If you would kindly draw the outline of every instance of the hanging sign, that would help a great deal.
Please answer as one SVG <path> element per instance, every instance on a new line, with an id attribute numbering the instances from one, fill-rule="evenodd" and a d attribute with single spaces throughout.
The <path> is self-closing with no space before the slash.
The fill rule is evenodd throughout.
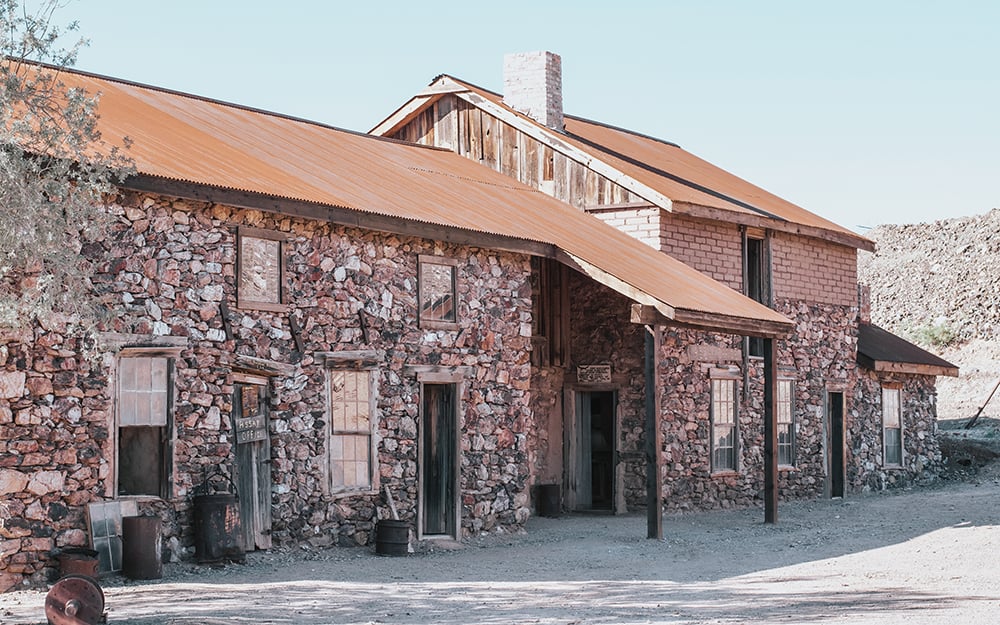
<path id="1" fill-rule="evenodd" d="M 238 418 L 235 420 L 236 424 L 236 440 L 238 444 L 247 443 L 264 440 L 268 437 L 266 418 L 263 416 L 257 416 L 248 418 Z"/>

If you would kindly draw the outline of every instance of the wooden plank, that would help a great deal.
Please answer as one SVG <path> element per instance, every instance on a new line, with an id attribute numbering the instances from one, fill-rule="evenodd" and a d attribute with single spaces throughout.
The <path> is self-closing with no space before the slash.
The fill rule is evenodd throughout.
<path id="1" fill-rule="evenodd" d="M 500 172 L 514 179 L 519 179 L 519 156 L 518 133 L 514 128 L 507 124 L 502 123 L 498 123 L 500 131 L 499 144 L 498 148 L 500 153 Z"/>
<path id="2" fill-rule="evenodd" d="M 585 190 L 585 196 L 583 206 L 588 206 L 600 203 L 598 196 L 599 186 L 600 183 L 598 174 L 589 168 L 585 170 L 584 178 Z"/>
<path id="3" fill-rule="evenodd" d="M 569 203 L 577 207 L 582 209 L 586 207 L 587 193 L 586 179 L 587 177 L 587 169 L 578 163 L 570 161 L 569 165 L 570 173 L 570 194 Z"/>
<path id="4" fill-rule="evenodd" d="M 663 540 L 663 525 L 662 521 L 663 499 L 661 477 L 662 455 L 662 434 L 660 426 L 660 408 L 659 395 L 656 391 L 659 387 L 659 369 L 660 327 L 647 325 L 644 329 L 645 373 L 645 435 L 647 507 L 647 539 Z"/>
<path id="5" fill-rule="evenodd" d="M 455 105 L 457 124 L 457 145 L 456 149 L 457 153 L 468 158 L 470 153 L 470 134 L 469 121 L 472 109 L 467 103 L 461 100 L 456 100 Z"/>
<path id="6" fill-rule="evenodd" d="M 522 159 L 520 167 L 521 175 L 520 180 L 524 183 L 533 188 L 539 188 L 540 174 L 542 165 L 539 158 L 541 152 L 539 143 L 535 140 L 519 132 L 519 140 L 521 144 L 521 155 Z"/>
<path id="7" fill-rule="evenodd" d="M 482 135 L 483 163 L 495 170 L 499 171 L 499 154 L 501 125 L 497 118 L 484 113 L 482 119 Z"/>
<path id="8" fill-rule="evenodd" d="M 554 152 L 552 157 L 553 169 L 553 196 L 558 199 L 563 201 L 569 203 L 570 195 L 569 174 L 568 159 L 562 153 Z"/>
<path id="9" fill-rule="evenodd" d="M 435 144 L 436 146 L 454 150 L 456 146 L 457 122 L 457 114 L 454 107 L 455 99 L 451 96 L 444 96 L 436 104 L 437 119 L 435 124 L 436 128 Z"/>
<path id="10" fill-rule="evenodd" d="M 470 147 L 469 156 L 474 160 L 482 163 L 484 159 L 483 148 L 483 113 L 478 109 L 472 109 L 469 118 L 470 123 L 469 125 Z"/>

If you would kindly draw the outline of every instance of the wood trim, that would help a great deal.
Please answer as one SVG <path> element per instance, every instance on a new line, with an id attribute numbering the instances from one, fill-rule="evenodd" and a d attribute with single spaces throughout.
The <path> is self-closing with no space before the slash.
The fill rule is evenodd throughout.
<path id="1" fill-rule="evenodd" d="M 771 219 L 751 213 L 745 213 L 684 202 L 674 202 L 673 211 L 679 214 L 712 221 L 729 223 L 751 227 L 767 229 L 824 240 L 857 249 L 874 252 L 875 248 L 874 242 L 860 235 L 852 235 L 848 233 L 794 223 L 787 221 Z"/>
<path id="2" fill-rule="evenodd" d="M 442 383 L 455 382 L 459 382 L 467 378 L 474 377 L 476 369 L 475 367 L 460 365 L 454 366 L 432 365 L 404 365 L 403 370 L 403 374 L 407 376 L 414 376 L 420 382 Z"/>
<path id="3" fill-rule="evenodd" d="M 279 376 L 294 376 L 298 369 L 293 365 L 265 359 L 239 354 L 234 354 L 233 368 L 247 372 L 270 377 Z"/>
<path id="4" fill-rule="evenodd" d="M 176 348 L 187 348 L 190 344 L 189 338 L 182 336 L 143 334 L 133 334 L 106 332 L 98 333 L 99 344 L 111 351 L 118 351 L 128 348 L 132 348 L 146 350 Z"/>
<path id="5" fill-rule="evenodd" d="M 453 95 L 525 134 L 594 172 L 603 176 L 612 182 L 645 199 L 670 211 L 673 202 L 666 196 L 652 188 L 642 184 L 624 173 L 558 137 L 553 131 L 513 112 L 473 92 L 457 92 Z"/>
<path id="6" fill-rule="evenodd" d="M 556 245 L 503 235 L 481 232 L 441 224 L 437 224 L 374 213 L 348 207 L 325 205 L 311 202 L 207 185 L 140 174 L 129 178 L 119 186 L 126 189 L 197 201 L 222 204 L 233 207 L 265 211 L 305 219 L 313 219 L 339 225 L 463 245 L 471 245 L 501 251 L 530 254 L 551 258 L 556 256 Z"/>
<path id="7" fill-rule="evenodd" d="M 868 362 L 862 362 L 862 357 L 858 356 L 859 363 L 868 368 L 881 373 L 892 373 L 937 376 L 959 377 L 959 367 L 947 367 L 925 364 L 893 362 L 889 361 L 872 361 L 866 358 L 864 360 Z"/>
<path id="8" fill-rule="evenodd" d="M 363 369 L 371 369 L 378 368 L 385 360 L 384 352 L 373 350 L 346 350 L 333 352 L 314 352 L 316 359 L 321 361 L 326 369 L 342 369 L 346 368 Z"/>
<path id="9" fill-rule="evenodd" d="M 450 91 L 443 91 L 439 93 L 428 93 L 434 87 L 432 86 L 411 99 L 369 131 L 369 134 L 386 137 L 394 133 L 417 117 L 427 106 L 431 105 L 443 94 Z"/>

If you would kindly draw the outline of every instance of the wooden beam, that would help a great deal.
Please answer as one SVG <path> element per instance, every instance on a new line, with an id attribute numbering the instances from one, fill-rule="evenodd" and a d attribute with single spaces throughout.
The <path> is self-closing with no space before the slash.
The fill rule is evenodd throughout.
<path id="1" fill-rule="evenodd" d="M 633 178 L 583 150 L 560 138 L 559 133 L 526 118 L 473 92 L 460 92 L 455 95 L 488 114 L 515 128 L 525 134 L 594 172 L 601 175 L 642 198 L 671 211 L 672 200 L 654 189 L 637 181 Z"/>
<path id="2" fill-rule="evenodd" d="M 660 404 L 657 389 L 659 385 L 659 372 L 660 326 L 645 326 L 645 422 L 646 446 L 647 539 L 663 540 L 663 528 L 662 515 L 663 501 L 661 477 L 662 435 L 660 427 Z"/>
<path id="3" fill-rule="evenodd" d="M 926 364 L 908 363 L 876 360 L 872 361 L 873 365 L 871 368 L 879 372 L 939 376 L 958 377 L 959 373 L 959 367 L 948 367 Z"/>
<path id="4" fill-rule="evenodd" d="M 386 137 L 392 134 L 410 122 L 426 108 L 431 105 L 437 99 L 442 96 L 440 93 L 432 94 L 421 93 L 410 100 L 394 112 L 369 132 L 369 134 Z"/>
<path id="5" fill-rule="evenodd" d="M 788 336 L 794 327 L 792 323 L 731 316 L 683 309 L 677 309 L 674 318 L 675 323 L 732 334 L 768 338 L 783 338 Z"/>
<path id="6" fill-rule="evenodd" d="M 778 515 L 778 480 L 777 409 L 777 362 L 775 340 L 765 337 L 764 344 L 764 489 L 765 523 L 772 524 L 777 523 Z"/>

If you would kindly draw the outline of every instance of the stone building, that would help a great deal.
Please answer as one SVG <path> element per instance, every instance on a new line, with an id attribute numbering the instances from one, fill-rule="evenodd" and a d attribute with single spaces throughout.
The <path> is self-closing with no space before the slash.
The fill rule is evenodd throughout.
<path id="1" fill-rule="evenodd" d="M 778 488 L 782 497 L 837 496 L 932 478 L 941 462 L 935 436 L 935 380 L 937 375 L 957 375 L 956 367 L 870 324 L 857 286 L 857 250 L 873 250 L 871 241 L 726 172 L 672 143 L 563 113 L 560 57 L 541 52 L 506 56 L 502 95 L 443 74 L 373 129 L 371 133 L 450 150 L 568 203 L 784 315 L 794 329 L 775 343 Z M 745 506 L 760 501 L 765 490 L 765 342 L 733 333 L 713 334 L 665 326 L 652 310 L 645 318 L 656 335 L 657 468 L 665 510 Z M 634 327 L 612 336 L 601 336 L 590 313 L 571 314 L 570 349 L 560 362 L 539 363 L 532 402 L 540 439 L 532 466 L 539 479 L 564 486 L 564 503 L 570 510 L 600 507 L 621 511 L 643 504 L 648 460 L 641 452 L 644 439 L 641 333 Z M 579 380 L 575 372 L 596 363 L 606 363 L 619 378 L 596 385 Z M 588 286 L 571 282 L 569 308 L 589 300 Z M 585 425 L 596 410 L 602 425 L 589 436 Z"/>
<path id="2" fill-rule="evenodd" d="M 239 487 L 243 539 L 247 549 L 265 549 L 276 542 L 319 545 L 368 544 L 377 519 L 389 516 L 386 490 L 418 540 L 518 529 L 532 512 L 531 486 L 555 479 L 552 463 L 565 445 L 590 486 L 569 491 L 571 508 L 635 506 L 640 490 L 637 458 L 616 466 L 612 449 L 627 452 L 642 442 L 644 314 L 655 314 L 665 353 L 684 360 L 679 376 L 700 368 L 718 332 L 775 339 L 793 330 L 789 319 L 573 207 L 449 151 L 388 140 L 197 97 L 79 72 L 63 72 L 63 82 L 101 95 L 99 128 L 111 145 L 127 136 L 136 172 L 105 205 L 113 227 L 100 238 L 83 242 L 82 253 L 97 262 L 93 293 L 111 298 L 112 310 L 94 345 L 69 332 L 63 318 L 0 334 L 0 589 L 43 581 L 54 573 L 54 551 L 88 543 L 86 516 L 89 504 L 118 501 L 162 518 L 165 543 L 188 555 L 193 542 L 192 505 L 196 489 L 219 473 Z M 560 406 L 570 407 L 578 437 L 563 441 Z"/>

